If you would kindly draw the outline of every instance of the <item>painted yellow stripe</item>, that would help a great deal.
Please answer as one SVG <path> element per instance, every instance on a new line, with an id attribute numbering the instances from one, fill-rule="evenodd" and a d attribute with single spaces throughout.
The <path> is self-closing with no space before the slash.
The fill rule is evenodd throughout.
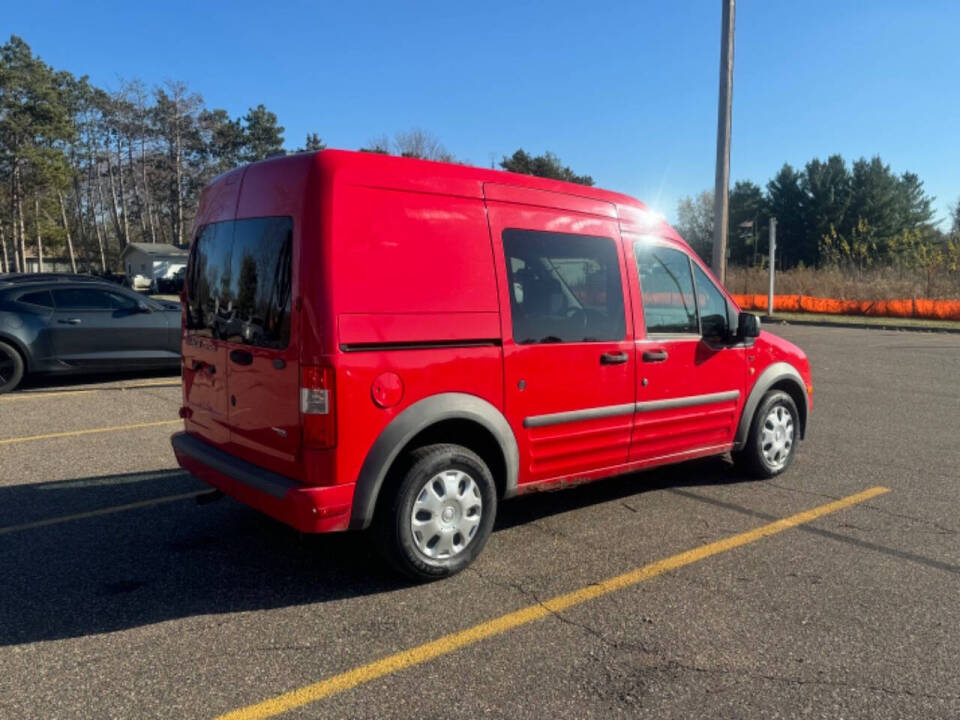
<path id="1" fill-rule="evenodd" d="M 867 490 L 745 532 L 701 546 L 569 593 L 557 596 L 540 604 L 532 605 L 411 649 L 400 652 L 321 681 L 219 716 L 218 720 L 258 720 L 276 716 L 395 672 L 418 665 L 491 637 L 594 599 L 634 585 L 715 555 L 735 549 L 870 499 L 890 491 L 883 487 L 874 487 Z"/>
<path id="2" fill-rule="evenodd" d="M 95 389 L 82 389 L 80 390 L 61 391 L 49 392 L 22 392 L 11 395 L 7 395 L 0 397 L 0 403 L 7 403 L 25 400 L 32 400 L 66 396 L 92 394 L 99 391 Z"/>
<path id="3" fill-rule="evenodd" d="M 21 437 L 5 439 L 0 440 L 0 445 L 7 445 L 49 439 L 81 436 L 91 434 L 121 431 L 178 424 L 182 422 L 181 420 L 166 420 L 160 421 L 87 429 Z"/>
<path id="4" fill-rule="evenodd" d="M 91 394 L 104 391 L 130 390 L 160 387 L 181 387 L 181 382 L 162 381 L 164 382 L 143 382 L 132 385 L 114 386 L 109 386 L 61 391 L 23 391 L 10 395 L 0 396 L 0 403 L 6 403 L 18 401 Z"/>
<path id="5" fill-rule="evenodd" d="M 11 526 L 0 527 L 0 535 L 59 524 L 76 520 L 106 515 L 187 499 L 194 498 L 200 495 L 211 493 L 213 491 L 209 488 L 176 495 L 168 496 L 90 511 Z"/>

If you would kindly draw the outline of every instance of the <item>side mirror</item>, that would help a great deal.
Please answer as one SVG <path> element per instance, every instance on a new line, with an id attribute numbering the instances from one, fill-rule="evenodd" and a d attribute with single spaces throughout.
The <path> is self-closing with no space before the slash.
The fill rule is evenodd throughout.
<path id="1" fill-rule="evenodd" d="M 152 309 L 145 303 L 141 302 L 137 302 L 136 311 L 139 313 L 151 313 Z"/>
<path id="2" fill-rule="evenodd" d="M 738 320 L 737 337 L 740 339 L 746 339 L 755 338 L 759 336 L 761 329 L 761 322 L 758 316 L 753 313 L 740 313 Z"/>

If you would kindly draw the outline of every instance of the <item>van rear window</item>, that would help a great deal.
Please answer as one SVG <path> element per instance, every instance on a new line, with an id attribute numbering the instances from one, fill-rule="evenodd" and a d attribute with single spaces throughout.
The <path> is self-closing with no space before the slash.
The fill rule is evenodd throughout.
<path id="1" fill-rule="evenodd" d="M 280 349 L 288 346 L 290 331 L 291 261 L 293 221 L 288 217 L 268 217 L 208 224 L 199 230 L 191 250 L 187 275 L 187 331 L 191 334 L 205 336 L 255 346 Z"/>

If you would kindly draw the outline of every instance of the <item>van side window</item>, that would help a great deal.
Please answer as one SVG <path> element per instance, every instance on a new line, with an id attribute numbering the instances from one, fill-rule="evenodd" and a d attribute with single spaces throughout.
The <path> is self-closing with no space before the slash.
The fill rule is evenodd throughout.
<path id="1" fill-rule="evenodd" d="M 700 317 L 702 335 L 707 338 L 715 338 L 726 339 L 728 332 L 727 303 L 725 297 L 707 275 L 697 264 L 693 263 L 694 274 Z"/>
<path id="2" fill-rule="evenodd" d="M 507 266 L 514 341 L 520 344 L 613 341 L 625 339 L 625 319 L 623 293 L 616 245 L 612 238 L 509 229 L 503 232 L 503 243 Z"/>
<path id="3" fill-rule="evenodd" d="M 647 334 L 699 334 L 699 328 L 695 296 L 689 260 L 686 254 L 676 249 L 641 241 L 634 244 L 634 248 L 643 300 L 643 309 Z"/>
<path id="4" fill-rule="evenodd" d="M 188 286 L 187 329 L 189 333 L 251 345 L 277 349 L 285 348 L 289 344 L 290 327 L 292 219 L 288 217 L 269 217 L 210 224 L 200 230 L 192 248 L 187 277 Z"/>

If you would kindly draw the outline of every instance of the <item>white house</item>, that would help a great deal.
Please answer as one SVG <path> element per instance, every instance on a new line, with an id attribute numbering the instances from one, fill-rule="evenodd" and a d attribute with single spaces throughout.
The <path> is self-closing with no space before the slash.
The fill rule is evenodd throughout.
<path id="1" fill-rule="evenodd" d="M 156 279 L 170 276 L 178 269 L 187 263 L 188 251 L 175 245 L 162 243 L 129 243 L 123 250 L 121 254 L 121 261 L 128 280 L 132 282 L 133 278 L 138 275 L 148 278 L 155 287 Z"/>

